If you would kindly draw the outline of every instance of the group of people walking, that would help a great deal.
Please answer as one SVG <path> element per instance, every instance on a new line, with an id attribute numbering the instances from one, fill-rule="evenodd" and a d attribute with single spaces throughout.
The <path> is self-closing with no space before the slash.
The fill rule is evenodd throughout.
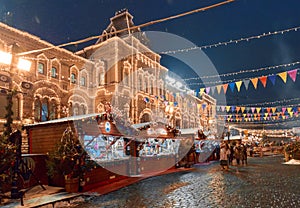
<path id="1" fill-rule="evenodd" d="M 247 146 L 246 146 L 243 144 L 237 143 L 234 145 L 223 142 L 220 146 L 220 164 L 223 170 L 228 170 L 229 166 L 229 165 L 233 165 L 234 160 L 235 161 L 237 166 L 238 165 L 243 164 L 247 164 Z"/>

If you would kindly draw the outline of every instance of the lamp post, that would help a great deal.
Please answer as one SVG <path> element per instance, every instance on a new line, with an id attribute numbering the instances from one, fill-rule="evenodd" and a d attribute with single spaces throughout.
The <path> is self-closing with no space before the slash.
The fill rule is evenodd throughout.
<path id="1" fill-rule="evenodd" d="M 6 111 L 7 111 L 6 115 L 6 119 L 4 135 L 9 137 L 9 138 L 16 146 L 16 157 L 13 168 L 11 195 L 11 198 L 16 199 L 16 198 L 20 198 L 20 194 L 17 186 L 17 182 L 19 170 L 19 165 L 21 158 L 21 134 L 17 137 L 14 138 L 14 136 L 12 133 L 12 128 L 11 126 L 13 122 L 13 108 L 12 110 L 13 104 L 13 97 L 18 93 L 20 93 L 13 89 L 13 78 L 15 74 L 15 69 L 26 70 L 24 71 L 29 71 L 31 66 L 31 62 L 22 58 L 19 58 L 14 54 L 16 50 L 17 45 L 13 43 L 12 49 L 12 53 L 8 53 L 3 51 L 0 51 L 0 63 L 4 64 L 9 66 L 9 70 L 7 72 L 9 73 L 10 77 L 9 83 L 9 87 L 7 91 L 7 102 Z"/>

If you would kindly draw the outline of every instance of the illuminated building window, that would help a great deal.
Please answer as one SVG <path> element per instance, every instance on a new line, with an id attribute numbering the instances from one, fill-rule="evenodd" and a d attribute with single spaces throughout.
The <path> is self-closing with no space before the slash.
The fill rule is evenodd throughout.
<path id="1" fill-rule="evenodd" d="M 45 67 L 44 63 L 40 63 L 39 61 L 38 66 L 38 73 L 41 74 L 45 74 Z"/>
<path id="2" fill-rule="evenodd" d="M 76 74 L 75 73 L 71 73 L 70 79 L 71 83 L 75 84 L 76 82 Z"/>
<path id="3" fill-rule="evenodd" d="M 51 77 L 53 78 L 57 78 L 57 71 L 56 67 L 52 67 L 51 70 Z"/>
<path id="4" fill-rule="evenodd" d="M 85 77 L 81 77 L 80 80 L 80 85 L 82 86 L 86 86 L 86 78 Z"/>

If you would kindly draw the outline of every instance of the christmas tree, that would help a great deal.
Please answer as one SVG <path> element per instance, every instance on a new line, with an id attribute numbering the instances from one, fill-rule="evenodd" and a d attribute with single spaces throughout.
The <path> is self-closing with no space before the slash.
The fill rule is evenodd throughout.
<path id="1" fill-rule="evenodd" d="M 12 92 L 7 92 L 7 102 L 6 111 L 7 111 L 5 116 L 6 120 L 5 126 L 5 130 L 1 136 L 0 137 L 0 193 L 5 190 L 1 190 L 2 186 L 3 188 L 5 184 L 10 184 L 12 173 L 12 169 L 16 156 L 16 149 L 15 144 L 10 141 L 9 137 L 12 133 L 12 129 L 11 125 L 13 122 L 13 117 L 12 119 L 13 113 L 12 109 L 13 105 L 12 99 L 15 94 L 16 94 L 15 91 L 10 91 Z"/>
<path id="2" fill-rule="evenodd" d="M 71 127 L 67 127 L 62 136 L 60 140 L 54 149 L 54 151 L 49 154 L 49 158 L 47 161 L 48 176 L 52 177 L 56 175 L 63 175 L 66 180 L 74 178 L 79 178 L 80 182 L 84 182 L 84 176 L 86 172 L 90 170 L 95 166 L 94 162 L 90 160 L 88 155 L 80 143 L 77 136 L 73 132 Z"/>

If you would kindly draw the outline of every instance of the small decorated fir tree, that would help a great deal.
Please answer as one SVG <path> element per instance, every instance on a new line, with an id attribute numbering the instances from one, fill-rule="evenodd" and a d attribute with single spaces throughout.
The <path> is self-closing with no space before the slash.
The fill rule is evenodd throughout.
<path id="1" fill-rule="evenodd" d="M 61 139 L 54 149 L 54 151 L 49 154 L 49 158 L 47 161 L 48 176 L 52 177 L 56 175 L 63 175 L 66 180 L 74 178 L 79 178 L 80 182 L 84 182 L 84 176 L 87 171 L 94 167 L 94 162 L 90 161 L 88 155 L 84 149 L 81 145 L 76 135 L 72 131 L 71 127 L 68 127 L 64 132 Z"/>

